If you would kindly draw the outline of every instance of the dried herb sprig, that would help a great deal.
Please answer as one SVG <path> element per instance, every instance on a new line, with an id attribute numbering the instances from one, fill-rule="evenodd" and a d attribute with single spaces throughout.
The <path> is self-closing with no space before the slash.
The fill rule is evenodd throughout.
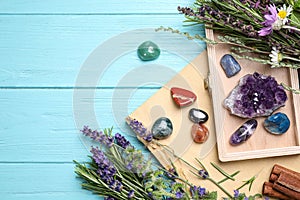
<path id="1" fill-rule="evenodd" d="M 212 29 L 220 34 L 219 41 L 212 42 L 206 39 L 202 41 L 212 44 L 219 43 L 226 43 L 236 47 L 230 48 L 236 57 L 258 62 L 269 65 L 273 68 L 283 67 L 295 69 L 300 69 L 300 1 L 284 0 L 212 0 L 196 0 L 193 7 L 178 7 L 178 12 L 184 14 L 186 18 L 185 22 L 192 25 L 199 24 L 205 24 L 205 28 Z M 290 89 L 295 93 L 300 93 L 298 89 Z M 188 35 L 189 38 L 202 39 L 201 37 L 195 37 Z M 266 55 L 261 58 L 262 54 Z"/>
<path id="2" fill-rule="evenodd" d="M 207 180 L 213 183 L 217 187 L 225 193 L 229 199 L 245 199 L 241 197 L 247 197 L 243 192 L 238 195 L 233 195 L 224 188 L 221 184 L 226 181 L 229 180 L 235 181 L 234 175 L 235 176 L 240 172 L 237 171 L 230 175 L 230 174 L 226 172 L 220 167 L 214 163 L 210 163 L 214 168 L 226 177 L 220 181 L 217 181 L 211 177 L 207 169 L 199 159 L 195 158 L 200 167 L 200 169 L 196 167 L 179 156 L 175 154 L 173 150 L 169 147 L 160 143 L 160 142 L 156 140 L 146 141 L 144 137 L 145 142 L 151 147 L 151 143 L 152 144 L 157 147 L 161 147 L 165 151 L 170 154 L 170 156 L 175 158 L 179 160 L 188 167 L 190 172 L 200 179 L 203 180 Z M 199 188 L 190 184 L 190 183 L 182 179 L 178 174 L 174 164 L 170 161 L 172 167 L 168 170 L 161 169 L 166 172 L 166 175 L 172 179 L 177 180 L 186 184 L 190 189 L 190 195 L 192 195 L 192 199 L 217 199 L 217 192 L 203 192 L 204 189 Z M 142 138 L 140 129 L 142 131 L 142 137 L 144 132 L 151 134 L 148 130 L 142 123 L 135 119 L 128 117 L 126 120 L 130 128 L 136 133 L 138 137 Z M 249 196 L 250 199 L 254 199 L 257 197 L 263 197 L 259 193 L 253 196 Z M 241 188 L 249 184 L 251 186 L 254 180 L 251 179 L 251 182 L 246 182 Z M 264 199 L 268 199 L 267 197 Z M 201 189 L 201 193 L 200 190 Z"/>
<path id="3" fill-rule="evenodd" d="M 166 170 L 159 166 L 153 163 L 151 159 L 145 157 L 141 151 L 134 148 L 134 147 L 125 137 L 118 133 L 112 135 L 112 129 L 105 129 L 102 131 L 93 130 L 86 126 L 80 131 L 86 136 L 91 138 L 99 143 L 99 147 L 92 147 L 91 150 L 92 155 L 90 157 L 91 161 L 84 163 L 80 163 L 74 160 L 75 166 L 75 173 L 83 180 L 82 187 L 104 197 L 108 200 L 121 199 L 119 200 L 132 199 L 141 199 L 150 200 L 163 199 L 170 200 L 175 199 L 188 200 L 192 198 L 191 193 L 186 191 L 194 185 L 185 180 L 178 177 L 176 173 L 168 172 L 172 174 L 172 178 L 166 175 Z M 131 124 L 135 131 L 139 132 L 141 135 L 146 136 L 148 131 L 144 129 L 142 124 L 135 120 Z M 215 199 L 213 193 L 207 192 L 197 199 Z M 180 182 L 175 182 L 175 180 L 180 180 Z"/>

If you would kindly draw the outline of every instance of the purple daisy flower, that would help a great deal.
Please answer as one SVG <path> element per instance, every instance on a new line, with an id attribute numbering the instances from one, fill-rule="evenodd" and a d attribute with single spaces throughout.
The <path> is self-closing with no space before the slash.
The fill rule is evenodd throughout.
<path id="1" fill-rule="evenodd" d="M 268 10 L 269 10 L 269 14 L 266 14 L 264 15 L 265 21 L 261 24 L 265 26 L 260 30 L 258 32 L 259 36 L 264 36 L 268 35 L 272 33 L 273 29 L 275 30 L 279 30 L 281 28 L 273 25 L 277 25 L 278 20 L 276 7 L 273 3 L 273 5 L 267 6 Z"/>

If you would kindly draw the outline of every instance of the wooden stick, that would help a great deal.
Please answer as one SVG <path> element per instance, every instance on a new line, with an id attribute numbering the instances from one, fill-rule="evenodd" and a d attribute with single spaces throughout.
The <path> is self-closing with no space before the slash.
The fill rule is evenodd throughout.
<path id="1" fill-rule="evenodd" d="M 282 171 L 284 172 L 281 172 L 278 178 L 275 182 L 292 190 L 299 193 L 300 195 L 300 177 L 297 176 L 292 173 L 287 172 L 289 173 Z"/>
<path id="2" fill-rule="evenodd" d="M 273 183 L 274 182 L 278 179 L 278 175 L 273 173 L 271 173 L 269 179 L 269 181 Z"/>
<path id="3" fill-rule="evenodd" d="M 269 182 L 265 182 L 263 185 L 263 189 L 262 194 L 271 197 L 284 200 L 293 200 L 290 197 L 283 194 L 278 191 L 274 190 L 273 187 L 273 183 Z"/>
<path id="4" fill-rule="evenodd" d="M 282 172 L 284 171 L 285 172 L 289 172 L 295 174 L 295 175 L 300 177 L 300 173 L 294 171 L 290 169 L 284 167 L 277 164 L 275 164 L 273 168 L 271 173 L 277 175 L 278 175 Z"/>
<path id="5" fill-rule="evenodd" d="M 284 186 L 279 184 L 280 183 L 275 182 L 273 185 L 273 189 L 275 189 L 284 194 L 290 197 L 291 200 L 291 198 L 293 199 L 300 200 L 300 193 L 290 189 Z"/>

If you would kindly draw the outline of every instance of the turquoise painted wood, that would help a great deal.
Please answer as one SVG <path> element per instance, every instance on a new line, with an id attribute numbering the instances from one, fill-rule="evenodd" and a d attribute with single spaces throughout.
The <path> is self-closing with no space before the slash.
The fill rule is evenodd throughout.
<path id="1" fill-rule="evenodd" d="M 38 13 L 42 14 L 44 13 L 55 14 L 59 13 L 60 14 L 105 14 L 109 15 L 116 14 L 118 15 L 123 14 L 137 14 L 135 13 L 144 14 L 150 14 L 154 13 L 161 14 L 177 14 L 176 9 L 178 5 L 191 5 L 194 1 L 186 0 L 177 0 L 173 1 L 159 0 L 154 1 L 152 0 L 127 0 L 129 1 L 112 0 L 108 1 L 104 0 L 76 0 L 76 2 L 71 0 L 66 0 L 62 1 L 58 0 L 47 1 L 31 0 L 2 0 L 1 2 L 0 13 L 8 14 L 20 14 L 18 13 L 34 14 Z"/>
<path id="2" fill-rule="evenodd" d="M 177 42 L 184 39 L 180 36 L 169 36 L 162 33 L 148 32 L 162 25 L 204 35 L 202 27 L 182 27 L 183 16 L 177 14 L 177 5 L 192 5 L 192 0 L 168 1 L 164 0 L 152 1 L 148 0 L 144 1 L 132 0 L 128 1 L 114 0 L 107 1 L 99 0 L 78 0 L 74 1 L 68 0 L 61 1 L 57 0 L 1 0 L 0 5 L 0 117 L 0 195 L 2 200 L 16 200 L 20 199 L 33 200 L 64 200 L 103 199 L 87 191 L 81 190 L 80 183 L 73 172 L 74 166 L 71 160 L 85 161 L 89 152 L 89 147 L 94 143 L 78 134 L 83 123 L 99 129 L 114 126 L 115 132 L 122 132 L 139 148 L 148 153 L 144 148 L 129 131 L 123 119 L 138 107 L 175 74 L 202 51 L 206 47 L 200 42 L 195 46 L 187 46 L 183 43 L 170 45 L 173 37 L 178 37 Z M 157 42 L 162 48 L 162 54 L 158 60 L 147 63 L 141 62 L 136 55 L 135 48 L 139 42 L 149 37 Z M 82 73 L 83 68 L 93 52 L 112 40 L 116 42 L 124 52 L 116 57 L 114 53 L 119 46 L 112 45 L 111 49 L 104 48 L 106 57 L 113 58 L 108 66 L 103 67 L 104 60 L 96 60 L 97 66 L 90 68 Z M 138 38 L 133 33 L 132 37 L 118 43 L 123 33 L 127 34 L 138 29 L 143 30 Z M 102 71 L 95 84 L 91 84 L 88 80 L 93 74 Z M 162 76 L 156 76 L 156 71 L 159 67 L 164 72 Z M 82 77 L 88 81 L 79 83 L 75 80 Z M 143 73 L 150 68 L 153 73 Z"/>
<path id="3" fill-rule="evenodd" d="M 0 58 L 1 62 L 0 75 L 0 83 L 2 87 L 39 86 L 73 86 L 81 66 L 93 50 L 110 40 L 117 39 L 123 34 L 138 29 L 144 29 L 143 33 L 151 34 L 145 28 L 157 29 L 160 25 L 169 26 L 184 30 L 188 30 L 192 28 L 183 29 L 181 20 L 184 19 L 179 15 L 144 15 L 138 16 L 134 15 L 124 16 L 112 15 L 114 16 L 81 16 L 75 15 L 59 16 L 55 15 L 45 16 L 28 15 L 24 16 L 6 15 L 0 16 L 0 47 L 1 51 Z M 136 35 L 132 35 L 130 41 L 120 41 L 120 47 L 116 45 L 108 49 L 104 49 L 104 54 L 113 53 L 115 48 L 121 48 L 131 50 L 125 53 L 130 55 L 125 55 L 116 57 L 111 61 L 113 66 L 109 67 L 110 72 L 113 76 L 104 75 L 102 85 L 107 86 L 113 86 L 119 78 L 118 75 L 127 70 L 129 71 L 143 64 L 136 56 L 135 51 L 135 47 L 142 41 L 143 37 L 135 41 Z M 200 51 L 194 48 L 190 49 L 185 48 L 185 56 L 177 61 L 176 57 L 165 50 L 159 60 L 150 63 L 158 63 L 162 65 L 167 65 L 178 71 L 184 66 L 183 59 L 188 62 Z M 173 40 L 167 40 L 160 39 L 162 47 L 165 46 L 168 51 Z M 170 37 L 180 37 L 182 42 L 184 38 L 175 34 L 159 32 L 158 34 L 165 35 L 170 35 Z M 122 57 L 122 63 L 117 62 Z M 115 76 L 115 80 L 110 78 Z M 111 24 L 107 27 L 105 24 Z M 156 33 L 154 30 L 152 36 Z"/>
<path id="4" fill-rule="evenodd" d="M 0 94 L 0 117 L 2 121 L 0 129 L 0 162 L 60 162 L 65 163 L 72 162 L 73 159 L 84 160 L 88 152 L 85 144 L 81 142 L 79 131 L 83 126 L 77 128 L 74 115 L 84 119 L 83 124 L 91 126 L 91 128 L 98 128 L 102 129 L 114 126 L 114 131 L 121 132 L 130 136 L 131 132 L 127 131 L 127 126 L 124 121 L 125 117 L 144 101 L 154 93 L 157 89 L 140 89 L 137 91 L 134 88 L 130 89 L 99 89 L 95 91 L 95 97 L 92 99 L 86 97 L 79 99 L 79 110 L 74 111 L 73 106 L 73 90 L 69 89 L 26 89 L 2 90 Z M 95 106 L 95 117 L 98 123 L 90 124 L 93 117 L 86 109 L 93 102 Z M 133 96 L 129 98 L 121 94 L 132 94 Z M 117 124 L 117 119 L 122 120 L 121 124 Z M 138 144 L 138 140 L 132 139 Z M 116 96 L 115 93 L 120 94 Z M 126 104 L 129 100 L 131 102 Z"/>

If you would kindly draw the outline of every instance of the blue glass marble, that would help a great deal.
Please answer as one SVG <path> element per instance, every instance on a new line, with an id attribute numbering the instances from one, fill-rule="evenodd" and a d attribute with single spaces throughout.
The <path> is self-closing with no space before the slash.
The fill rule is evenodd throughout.
<path id="1" fill-rule="evenodd" d="M 241 69 L 240 65 L 239 64 L 232 55 L 228 54 L 225 54 L 221 59 L 220 63 L 227 77 L 229 78 L 237 74 Z"/>
<path id="2" fill-rule="evenodd" d="M 151 132 L 153 136 L 153 138 L 158 139 L 164 139 L 168 137 L 172 134 L 173 128 L 173 126 L 171 120 L 165 117 L 160 117 L 162 118 L 157 119 L 154 123 L 152 127 Z"/>
<path id="3" fill-rule="evenodd" d="M 230 144 L 235 146 L 240 144 L 244 142 L 250 138 L 253 134 L 256 129 L 257 125 L 257 120 L 253 119 L 251 119 L 247 121 L 233 133 L 229 140 Z"/>
<path id="4" fill-rule="evenodd" d="M 264 122 L 264 126 L 267 131 L 273 134 L 280 135 L 284 133 L 289 129 L 290 125 L 290 121 L 286 114 L 279 112 L 277 113 L 272 115 L 267 118 Z"/>

